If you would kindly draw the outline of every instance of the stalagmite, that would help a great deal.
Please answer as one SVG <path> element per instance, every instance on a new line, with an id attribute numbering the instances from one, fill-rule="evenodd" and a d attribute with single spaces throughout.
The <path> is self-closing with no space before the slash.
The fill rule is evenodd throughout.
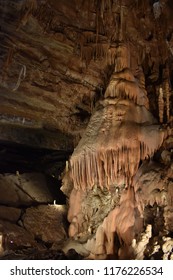
<path id="1" fill-rule="evenodd" d="M 137 204 L 138 196 L 134 188 L 134 177 L 138 170 L 140 162 L 151 157 L 163 142 L 165 135 L 164 130 L 161 130 L 155 119 L 148 110 L 148 100 L 146 91 L 136 80 L 130 68 L 130 53 L 127 45 L 120 43 L 116 50 L 115 70 L 111 77 L 105 93 L 104 98 L 95 109 L 87 127 L 82 137 L 74 151 L 71 157 L 69 168 L 74 189 L 71 194 L 69 213 L 70 231 L 69 229 L 70 236 L 75 238 L 86 234 L 86 227 L 91 230 L 92 226 L 84 216 L 83 211 L 83 206 L 88 195 L 99 189 L 103 192 L 113 193 L 116 198 L 112 210 L 107 215 L 102 217 L 102 222 L 99 227 L 95 232 L 95 237 L 86 243 L 86 249 L 96 256 L 97 254 L 101 257 L 114 253 L 114 236 L 117 235 L 120 241 L 129 246 L 134 238 L 136 233 L 141 233 L 143 226 L 142 207 L 141 203 Z M 159 98 L 159 103 L 160 121 L 163 122 L 163 91 L 161 87 Z M 79 202 L 76 213 L 76 209 L 73 205 L 74 201 L 74 194 L 76 194 Z M 121 191 L 116 189 L 121 187 Z"/>
<path id="2" fill-rule="evenodd" d="M 0 233 L 0 256 L 4 253 L 3 242 L 3 235 L 1 231 Z"/>
<path id="3" fill-rule="evenodd" d="M 154 119 L 147 109 L 148 103 L 146 92 L 138 86 L 129 68 L 129 54 L 126 46 L 121 46 L 117 49 L 119 57 L 118 68 L 119 72 L 114 72 L 105 93 L 105 100 L 99 110 L 95 111 L 85 132 L 81 140 L 75 150 L 70 160 L 72 180 L 76 189 L 84 189 L 91 188 L 95 185 L 108 188 L 116 184 L 121 180 L 129 185 L 138 168 L 140 160 L 147 158 L 152 155 L 159 147 L 163 141 L 164 132 L 159 130 L 155 123 Z M 147 125 L 140 125 L 147 122 Z M 116 166 L 115 164 L 116 157 Z"/>
<path id="4" fill-rule="evenodd" d="M 164 103 L 163 94 L 163 90 L 161 86 L 159 89 L 159 92 L 158 102 L 159 112 L 159 117 L 160 123 L 163 123 L 163 119 L 164 109 Z"/>
<path id="5" fill-rule="evenodd" d="M 133 251 L 136 259 L 139 260 L 143 260 L 144 258 L 144 252 L 146 249 L 146 247 L 149 242 L 149 240 L 152 236 L 152 227 L 149 223 L 149 226 L 148 224 L 145 231 L 142 235 L 141 233 L 140 239 L 137 243 L 135 238 L 132 243 L 132 245 Z"/>

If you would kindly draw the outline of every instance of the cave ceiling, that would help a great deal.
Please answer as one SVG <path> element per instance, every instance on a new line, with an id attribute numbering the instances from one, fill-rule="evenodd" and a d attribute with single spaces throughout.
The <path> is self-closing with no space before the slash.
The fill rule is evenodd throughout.
<path id="1" fill-rule="evenodd" d="M 173 20 L 172 16 L 173 8 L 172 1 L 161 0 L 157 2 L 150 0 L 138 0 L 134 1 L 120 0 L 70 0 L 0 0 L 0 7 L 1 18 L 0 23 L 0 122 L 1 139 L 26 144 L 31 144 L 56 149 L 73 149 L 85 129 L 96 104 L 102 98 L 115 67 L 116 48 L 119 41 L 125 42 L 130 50 L 130 59 L 131 69 L 135 77 L 140 79 L 141 69 L 144 75 L 145 83 L 152 113 L 159 119 L 157 100 L 158 96 L 157 90 L 164 80 L 169 78 L 171 93 L 172 91 L 173 65 Z"/>

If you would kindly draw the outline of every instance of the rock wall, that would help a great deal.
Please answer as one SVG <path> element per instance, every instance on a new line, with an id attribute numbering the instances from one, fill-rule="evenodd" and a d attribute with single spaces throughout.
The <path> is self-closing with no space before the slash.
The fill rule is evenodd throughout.
<path id="1" fill-rule="evenodd" d="M 30 258 L 32 254 L 41 251 L 46 253 L 53 245 L 60 249 L 62 244 L 67 238 L 67 233 L 66 206 L 57 204 L 59 199 L 51 191 L 51 186 L 47 183 L 46 176 L 40 173 L 27 173 L 19 174 L 17 171 L 17 174 L 6 174 L 0 175 L 0 258 L 15 258 L 25 258 L 28 252 Z M 53 185 L 56 189 L 59 186 Z M 27 251 L 31 249 L 31 253 Z"/>

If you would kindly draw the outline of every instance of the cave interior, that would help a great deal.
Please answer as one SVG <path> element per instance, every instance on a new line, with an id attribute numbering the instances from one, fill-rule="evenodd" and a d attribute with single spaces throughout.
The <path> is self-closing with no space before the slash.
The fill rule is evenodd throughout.
<path id="1" fill-rule="evenodd" d="M 0 259 L 102 259 L 173 260 L 173 16 L 173 0 L 4 0 L 0 0 L 0 177 Z"/>

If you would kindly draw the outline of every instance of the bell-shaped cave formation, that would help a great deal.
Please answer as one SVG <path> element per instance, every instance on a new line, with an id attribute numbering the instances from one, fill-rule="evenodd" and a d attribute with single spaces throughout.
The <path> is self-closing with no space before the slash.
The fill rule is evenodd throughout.
<path id="1" fill-rule="evenodd" d="M 123 0 L 58 0 L 25 0 L 21 1 L 8 0 L 0 2 L 0 9 L 2 16 L 0 20 L 0 142 L 0 259 L 102 259 L 173 260 L 173 87 L 173 6 L 171 0 L 143 0 L 139 1 Z"/>
<path id="2" fill-rule="evenodd" d="M 95 110 L 83 135 L 70 160 L 70 174 L 73 184 L 73 189 L 70 196 L 70 206 L 68 216 L 70 224 L 69 235 L 74 238 L 81 237 L 87 240 L 86 247 L 93 256 L 100 258 L 112 255 L 117 251 L 120 258 L 122 254 L 122 247 L 125 246 L 131 246 L 133 239 L 138 238 L 144 228 L 144 210 L 141 205 L 142 199 L 139 192 L 135 192 L 135 187 L 139 180 L 134 181 L 134 176 L 138 176 L 138 172 L 140 163 L 152 157 L 162 144 L 167 135 L 167 131 L 163 129 L 158 125 L 156 120 L 148 110 L 148 101 L 146 91 L 135 77 L 130 69 L 128 50 L 127 46 L 119 45 L 117 49 L 117 61 L 115 61 L 116 68 L 111 77 L 110 82 L 107 87 L 104 98 Z M 107 211 L 102 216 L 102 220 L 99 214 L 102 207 L 102 201 L 96 206 L 94 198 L 91 206 L 88 197 L 97 197 L 97 194 L 101 195 L 102 192 L 103 199 L 106 194 L 106 205 Z M 114 244 L 115 234 L 123 245 L 118 248 Z M 90 208 L 89 213 L 86 205 L 86 203 Z M 74 201 L 78 206 L 74 208 Z M 76 202 L 74 198 L 76 195 Z M 108 210 L 108 203 L 110 206 Z"/>

